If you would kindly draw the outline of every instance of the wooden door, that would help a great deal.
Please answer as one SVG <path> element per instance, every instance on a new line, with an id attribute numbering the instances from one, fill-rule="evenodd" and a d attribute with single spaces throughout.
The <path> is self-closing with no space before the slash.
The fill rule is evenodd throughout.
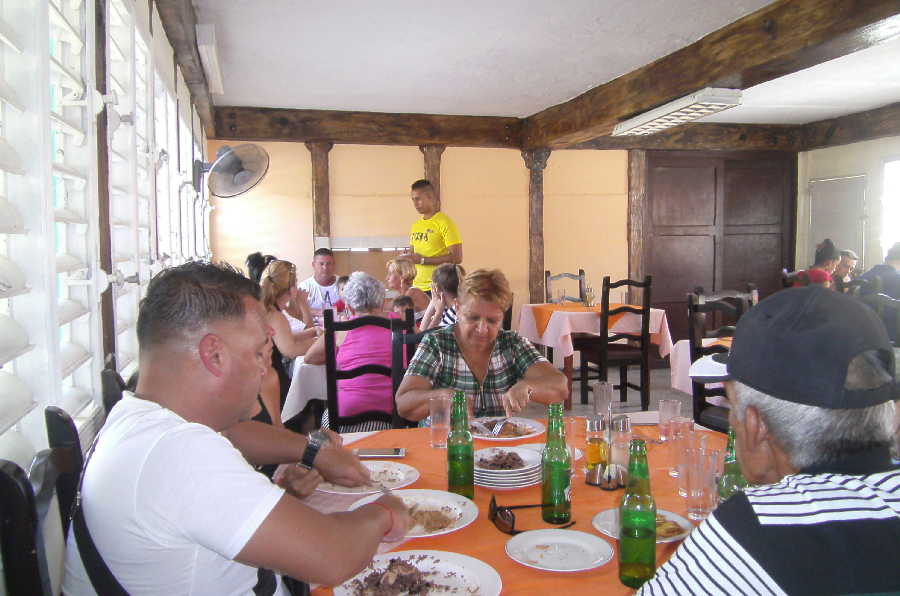
<path id="1" fill-rule="evenodd" d="M 745 289 L 747 282 L 756 283 L 763 296 L 778 290 L 782 267 L 789 266 L 793 252 L 794 175 L 796 155 L 780 153 L 687 152 L 655 151 L 646 154 L 645 196 L 632 198 L 632 202 L 643 200 L 642 224 L 640 228 L 639 256 L 630 266 L 632 278 L 651 273 L 653 277 L 653 305 L 666 310 L 673 338 L 687 338 L 686 294 L 699 286 L 708 292 L 724 289 Z"/>

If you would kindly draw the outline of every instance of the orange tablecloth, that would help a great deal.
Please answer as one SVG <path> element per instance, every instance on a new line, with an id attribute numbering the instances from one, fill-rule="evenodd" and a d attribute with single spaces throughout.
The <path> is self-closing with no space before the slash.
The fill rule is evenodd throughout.
<path id="1" fill-rule="evenodd" d="M 568 303 L 559 303 L 537 304 L 531 306 L 534 314 L 537 329 L 540 335 L 544 334 L 548 325 L 553 312 L 560 311 L 583 312 L 591 312 L 602 313 L 602 306 L 598 305 L 587 307 L 582 304 L 570 302 Z M 626 313 L 620 313 L 609 317 L 609 323 L 610 327 Z M 612 310 L 624 305 L 623 304 L 611 303 L 609 308 Z"/>
<path id="2" fill-rule="evenodd" d="M 502 578 L 504 595 L 533 595 L 542 591 L 559 590 L 567 596 L 578 594 L 628 594 L 633 591 L 619 583 L 617 556 L 598 569 L 575 573 L 561 573 L 541 571 L 518 564 L 505 554 L 504 546 L 511 537 L 498 531 L 486 516 L 491 495 L 495 495 L 499 505 L 535 504 L 540 502 L 540 485 L 514 491 L 496 491 L 476 486 L 475 502 L 479 509 L 479 517 L 475 522 L 459 531 L 437 537 L 412 539 L 401 544 L 397 550 L 440 550 L 461 553 L 481 560 L 495 568 Z M 428 428 L 384 431 L 354 443 L 352 447 L 407 447 L 407 457 L 401 461 L 418 469 L 421 475 L 419 480 L 408 488 L 446 489 L 446 450 L 430 448 Z M 581 459 L 575 464 L 579 471 L 573 481 L 573 519 L 578 522 L 572 529 L 594 534 L 608 541 L 616 552 L 617 543 L 594 529 L 590 521 L 598 511 L 618 506 L 623 489 L 608 492 L 584 483 Z M 651 473 L 651 488 L 658 507 L 686 516 L 686 500 L 676 495 L 676 483 L 667 473 L 671 461 L 668 446 L 648 443 L 648 461 Z M 517 529 L 553 528 L 542 521 L 539 508 L 515 510 Z M 657 565 L 667 560 L 677 547 L 677 542 L 657 546 Z M 658 438 L 657 426 L 634 426 L 634 436 Z M 726 440 L 723 434 L 710 432 L 710 446 L 724 450 Z M 579 433 L 576 445 L 583 448 L 584 438 L 584 424 L 578 424 Z M 476 440 L 475 450 L 502 443 Z M 545 440 L 544 436 L 504 444 L 526 443 Z M 313 593 L 326 594 L 331 590 L 319 589 Z"/>

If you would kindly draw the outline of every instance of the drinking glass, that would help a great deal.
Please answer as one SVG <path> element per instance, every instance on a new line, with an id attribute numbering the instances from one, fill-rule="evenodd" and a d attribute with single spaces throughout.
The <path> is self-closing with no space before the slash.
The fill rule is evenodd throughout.
<path id="1" fill-rule="evenodd" d="M 680 416 L 682 401 L 673 399 L 664 399 L 659 401 L 659 422 L 658 427 L 660 440 L 664 442 L 669 441 L 670 431 L 670 422 L 672 419 Z"/>
<path id="2" fill-rule="evenodd" d="M 584 301 L 584 306 L 589 307 L 593 306 L 594 304 L 595 297 L 593 289 L 590 285 L 585 288 Z"/>
<path id="3" fill-rule="evenodd" d="M 695 438 L 692 434 L 685 440 L 685 435 L 694 432 L 694 424 L 692 419 L 684 417 L 674 417 L 669 422 L 669 438 L 668 443 L 670 447 L 670 456 L 672 464 L 669 470 L 669 475 L 674 478 L 678 478 L 679 474 L 678 467 L 680 455 L 680 450 L 684 449 L 686 444 L 689 446 L 694 446 Z"/>
<path id="4" fill-rule="evenodd" d="M 447 444 L 447 438 L 450 426 L 450 412 L 451 400 L 449 396 L 438 396 L 429 398 L 429 410 L 431 421 L 431 446 L 435 448 L 446 448 Z"/>
<path id="5" fill-rule="evenodd" d="M 612 401 L 613 393 L 613 384 L 607 381 L 597 381 L 591 385 L 593 396 L 593 412 L 595 416 L 600 415 L 607 415 L 609 411 L 609 407 Z"/>
<path id="6" fill-rule="evenodd" d="M 718 492 L 716 482 L 716 473 L 721 455 L 721 451 L 701 448 L 690 448 L 685 450 L 685 458 L 686 464 L 683 470 L 686 476 L 687 504 L 687 512 L 690 519 L 697 521 L 705 519 L 717 505 L 718 499 Z"/>

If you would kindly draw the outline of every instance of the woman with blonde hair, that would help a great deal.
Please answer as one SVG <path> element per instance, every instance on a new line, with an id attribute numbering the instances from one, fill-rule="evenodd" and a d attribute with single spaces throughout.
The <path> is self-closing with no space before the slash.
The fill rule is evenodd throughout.
<path id="1" fill-rule="evenodd" d="M 297 289 L 296 269 L 293 263 L 281 260 L 274 260 L 267 265 L 261 276 L 261 300 L 266 310 L 267 323 L 273 330 L 272 365 L 263 380 L 261 395 L 266 410 L 273 425 L 282 426 L 280 412 L 289 387 L 290 380 L 284 367 L 283 358 L 291 359 L 305 354 L 310 345 L 315 341 L 318 331 L 312 324 L 312 315 L 305 291 Z M 285 315 L 286 312 L 303 321 L 308 327 L 300 332 L 293 332 Z"/>
<path id="2" fill-rule="evenodd" d="M 515 332 L 501 329 L 504 313 L 511 303 L 512 296 L 507 279 L 499 270 L 479 269 L 466 276 L 458 289 L 458 323 L 427 334 L 420 345 L 397 392 L 397 405 L 400 416 L 412 420 L 421 420 L 427 417 L 430 397 L 450 396 L 456 391 L 474 395 L 474 413 L 476 417 L 485 416 L 511 415 L 521 411 L 531 399 L 544 404 L 564 401 L 568 391 L 565 376 L 546 360 L 530 343 Z"/>
<path id="3" fill-rule="evenodd" d="M 413 309 L 416 314 L 416 320 L 421 319 L 422 315 L 428 306 L 430 301 L 428 296 L 421 290 L 412 286 L 416 273 L 416 267 L 408 261 L 402 260 L 390 260 L 387 264 L 387 276 L 385 281 L 386 297 L 391 300 L 400 296 L 408 296 L 413 302 Z M 390 309 L 390 304 L 385 307 Z"/>

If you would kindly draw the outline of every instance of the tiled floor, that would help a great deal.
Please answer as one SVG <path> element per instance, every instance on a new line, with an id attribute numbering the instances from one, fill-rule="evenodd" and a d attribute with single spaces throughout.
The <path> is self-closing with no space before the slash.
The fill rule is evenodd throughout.
<path id="1" fill-rule="evenodd" d="M 682 408 L 681 412 L 683 416 L 691 417 L 691 396 L 682 392 L 672 389 L 670 385 L 670 370 L 666 369 L 655 369 L 651 371 L 651 379 L 650 410 L 658 410 L 657 404 L 660 399 L 678 399 L 682 401 Z M 628 393 L 628 401 L 623 403 L 619 401 L 618 392 L 614 392 L 614 412 L 630 412 L 640 410 L 640 397 L 639 392 L 630 389 Z M 582 416 L 593 413 L 592 401 L 585 405 L 580 404 L 580 384 L 576 381 L 573 385 L 573 405 L 572 410 L 566 414 Z M 524 416 L 537 419 L 546 418 L 546 406 L 531 402 L 524 412 Z M 617 379 L 617 372 L 612 379 L 614 383 Z M 589 400 L 594 399 L 589 391 Z M 631 375 L 636 376 L 636 371 Z"/>

